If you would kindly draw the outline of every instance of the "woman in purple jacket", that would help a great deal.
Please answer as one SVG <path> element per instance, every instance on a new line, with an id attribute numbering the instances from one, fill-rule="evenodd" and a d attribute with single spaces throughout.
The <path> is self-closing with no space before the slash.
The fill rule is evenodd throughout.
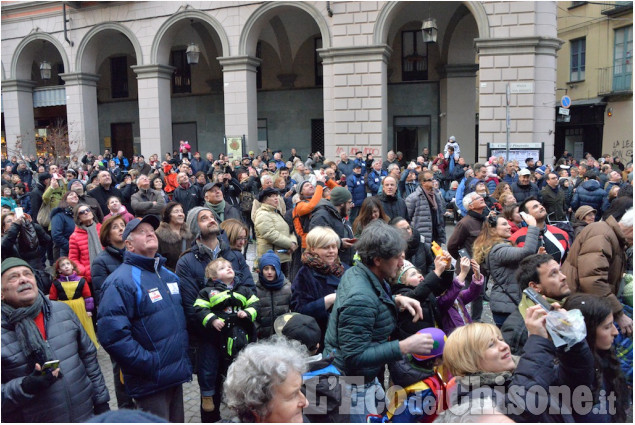
<path id="1" fill-rule="evenodd" d="M 437 305 L 442 316 L 441 321 L 442 330 L 448 335 L 457 327 L 472 323 L 472 320 L 466 306 L 479 295 L 484 282 L 484 278 L 480 271 L 480 266 L 476 261 L 467 257 L 461 257 L 460 264 L 460 274 L 453 279 L 452 286 L 437 298 Z M 472 280 L 468 288 L 464 290 L 466 278 L 471 268 L 473 272 Z"/>

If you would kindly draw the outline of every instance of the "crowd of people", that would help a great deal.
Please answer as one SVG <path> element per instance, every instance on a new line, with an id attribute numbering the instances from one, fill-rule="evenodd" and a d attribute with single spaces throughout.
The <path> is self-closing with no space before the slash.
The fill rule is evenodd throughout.
<path id="1" fill-rule="evenodd" d="M 122 152 L 57 158 L 51 156 L 2 158 L 2 420 L 12 422 L 83 422 L 96 415 L 110 422 L 109 394 L 97 360 L 97 349 L 105 349 L 112 362 L 117 413 L 129 416 L 143 410 L 143 419 L 184 422 L 183 385 L 197 375 L 202 422 L 454 422 L 482 420 L 492 422 L 624 422 L 632 409 L 633 166 L 611 156 L 575 158 L 566 152 L 552 164 L 528 157 L 522 164 L 499 157 L 468 165 L 454 136 L 435 157 L 426 147 L 418 158 L 406 159 L 402 153 L 389 151 L 385 159 L 360 152 L 330 160 L 317 151 L 301 158 L 295 150 L 251 152 L 240 157 L 194 152 L 184 140 L 176 152 L 126 158 Z M 255 245 L 255 261 L 246 261 L 249 244 Z M 554 397 L 552 390 L 568 388 L 568 396 Z M 483 310 L 488 304 L 492 319 Z"/>

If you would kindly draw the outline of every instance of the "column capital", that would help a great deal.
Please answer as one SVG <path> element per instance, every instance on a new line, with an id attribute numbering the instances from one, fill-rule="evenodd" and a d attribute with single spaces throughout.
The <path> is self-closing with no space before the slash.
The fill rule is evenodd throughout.
<path id="1" fill-rule="evenodd" d="M 370 45 L 372 46 L 352 47 L 335 47 L 318 49 L 318 52 L 323 59 L 324 64 L 356 62 L 383 61 L 382 62 L 387 63 L 392 53 L 392 48 L 387 45 Z"/>
<path id="2" fill-rule="evenodd" d="M 158 64 L 154 64 L 150 65 L 143 65 L 131 66 L 131 68 L 137 75 L 137 80 L 144 79 L 156 78 L 165 79 L 171 79 L 175 69 L 175 67 L 166 65 Z"/>
<path id="3" fill-rule="evenodd" d="M 27 80 L 22 80 L 17 79 L 13 80 L 6 80 L 2 81 L 2 92 L 9 91 L 17 91 L 33 93 L 33 89 L 36 85 L 35 81 Z"/>
<path id="4" fill-rule="evenodd" d="M 239 71 L 245 71 L 256 72 L 257 67 L 261 64 L 262 60 L 258 58 L 250 56 L 233 56 L 229 57 L 219 57 L 217 58 L 224 72 Z"/>
<path id="5" fill-rule="evenodd" d="M 557 50 L 559 50 L 564 41 L 557 38 L 549 37 L 532 36 L 528 37 L 496 38 L 477 38 L 474 42 L 480 56 L 489 56 L 533 54 L 537 54 L 557 56 Z"/>
<path id="6" fill-rule="evenodd" d="M 84 85 L 96 87 L 97 84 L 101 76 L 97 74 L 87 73 L 64 73 L 59 76 L 65 81 L 66 85 Z"/>
<path id="7" fill-rule="evenodd" d="M 476 77 L 476 74 L 479 69 L 479 64 L 446 64 L 446 65 L 439 67 L 438 70 L 440 78 L 455 78 Z"/>

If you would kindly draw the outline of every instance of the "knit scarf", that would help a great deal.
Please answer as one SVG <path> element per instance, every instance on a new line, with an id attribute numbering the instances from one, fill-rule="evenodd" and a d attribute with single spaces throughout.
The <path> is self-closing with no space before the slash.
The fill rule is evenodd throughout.
<path id="1" fill-rule="evenodd" d="M 432 209 L 436 211 L 438 207 L 437 206 L 436 198 L 435 197 L 434 190 L 433 190 L 430 192 L 429 192 L 424 189 L 422 189 L 423 192 L 427 198 L 430 204 Z"/>
<path id="2" fill-rule="evenodd" d="M 217 204 L 211 204 L 213 203 L 206 202 L 206 206 L 213 210 L 215 214 L 219 217 L 221 222 L 224 221 L 224 211 L 226 203 L 225 200 L 223 200 Z"/>
<path id="3" fill-rule="evenodd" d="M 34 320 L 42 311 L 44 303 L 44 296 L 40 291 L 34 302 L 31 306 L 15 308 L 4 302 L 1 303 L 1 308 L 2 314 L 6 319 L 10 325 L 14 326 L 15 332 L 22 351 L 30 362 L 42 364 L 47 361 L 54 360 L 54 354 L 42 336 Z"/>
<path id="4" fill-rule="evenodd" d="M 278 290 L 282 288 L 285 284 L 285 274 L 281 273 L 272 281 L 268 281 L 264 276 L 262 270 L 259 273 L 259 281 L 261 285 L 270 290 Z"/>
<path id="5" fill-rule="evenodd" d="M 307 250 L 302 254 L 301 262 L 306 265 L 322 275 L 328 275 L 332 274 L 340 278 L 344 272 L 344 267 L 341 263 L 339 257 L 336 258 L 333 264 L 327 265 L 321 258 Z"/>
<path id="6" fill-rule="evenodd" d="M 102 251 L 101 242 L 100 244 L 99 236 L 96 229 L 96 225 L 94 222 L 89 226 L 79 225 L 78 227 L 86 231 L 88 235 L 88 247 L 89 251 L 90 267 L 92 268 L 93 262 Z"/>

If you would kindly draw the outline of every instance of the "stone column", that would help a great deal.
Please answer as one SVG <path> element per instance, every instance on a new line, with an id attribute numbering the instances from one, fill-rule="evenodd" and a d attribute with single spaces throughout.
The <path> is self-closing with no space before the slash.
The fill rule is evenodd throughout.
<path id="1" fill-rule="evenodd" d="M 69 146 L 71 155 L 76 154 L 80 157 L 87 151 L 100 152 L 98 118 L 97 95 L 96 85 L 99 80 L 99 75 L 86 73 L 66 73 L 59 75 L 65 80 L 66 102 Z"/>
<path id="2" fill-rule="evenodd" d="M 5 123 L 7 150 L 9 157 L 20 154 L 27 155 L 36 154 L 35 135 L 35 127 L 33 105 L 33 90 L 35 83 L 29 80 L 6 80 L 2 82 L 2 95 L 3 107 L 5 118 Z M 21 144 L 17 144 L 20 140 Z"/>
<path id="3" fill-rule="evenodd" d="M 473 64 L 448 64 L 442 69 L 440 84 L 440 101 L 441 121 L 439 139 L 440 147 L 442 151 L 449 137 L 454 135 L 461 148 L 461 156 L 465 158 L 467 163 L 474 163 L 476 156 L 476 148 L 475 134 L 476 118 L 473 105 L 476 105 L 476 74 L 479 65 Z"/>
<path id="4" fill-rule="evenodd" d="M 245 135 L 246 141 L 245 149 L 258 151 L 257 102 L 257 94 L 256 71 L 261 59 L 249 56 L 237 56 L 233 57 L 218 57 L 219 62 L 223 70 L 224 98 L 225 136 L 233 137 Z"/>
<path id="5" fill-rule="evenodd" d="M 171 82 L 171 77 L 175 68 L 171 66 L 159 64 L 155 65 L 148 65 L 132 66 L 133 71 L 137 74 L 138 86 L 139 119 L 140 133 L 140 146 L 141 152 L 146 158 L 152 154 L 157 153 L 161 156 L 166 152 L 172 152 Z"/>
<path id="6" fill-rule="evenodd" d="M 339 47 L 319 50 L 320 55 L 323 59 L 324 80 L 323 97 L 324 95 L 325 157 L 332 159 L 338 158 L 341 152 L 347 152 L 349 156 L 359 149 L 365 154 L 370 153 L 377 157 L 384 157 L 387 151 L 387 130 L 388 126 L 387 95 L 387 63 L 392 50 L 387 44 L 361 47 Z"/>
<path id="7" fill-rule="evenodd" d="M 475 43 L 479 53 L 480 78 L 479 97 L 479 128 L 478 155 L 479 159 L 486 159 L 488 143 L 493 142 L 501 143 L 506 141 L 506 83 L 519 83 L 514 85 L 517 89 L 512 91 L 510 102 L 510 143 L 540 142 L 544 144 L 544 161 L 551 164 L 554 154 L 555 104 L 556 100 L 555 93 L 557 51 L 563 42 L 555 37 L 527 36 L 495 39 L 476 39 Z"/>

